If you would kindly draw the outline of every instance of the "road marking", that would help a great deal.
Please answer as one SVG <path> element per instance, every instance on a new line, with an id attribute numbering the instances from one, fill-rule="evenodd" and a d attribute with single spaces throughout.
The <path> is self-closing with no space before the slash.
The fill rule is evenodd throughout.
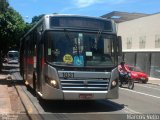
<path id="1" fill-rule="evenodd" d="M 140 86 L 153 89 L 158 90 L 160 91 L 160 89 L 156 88 L 153 88 L 148 86 L 142 85 L 137 85 Z"/>
<path id="2" fill-rule="evenodd" d="M 127 107 L 124 107 L 123 111 L 126 113 L 131 114 L 141 114 L 141 113 L 133 110 Z"/>
<path id="3" fill-rule="evenodd" d="M 159 99 L 160 99 L 160 97 L 158 96 L 156 96 L 144 93 L 132 90 L 131 90 L 124 88 L 120 88 L 120 89 L 132 92 L 137 93 L 139 94 L 148 96 L 153 97 Z"/>

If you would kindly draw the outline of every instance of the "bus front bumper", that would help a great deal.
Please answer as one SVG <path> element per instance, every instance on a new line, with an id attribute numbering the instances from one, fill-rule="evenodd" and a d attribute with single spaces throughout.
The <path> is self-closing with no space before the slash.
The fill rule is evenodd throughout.
<path id="1" fill-rule="evenodd" d="M 98 100 L 113 99 L 117 99 L 119 97 L 118 92 L 118 87 L 116 87 L 108 91 L 68 91 L 70 90 L 66 91 L 65 89 L 65 91 L 58 89 L 56 89 L 52 87 L 47 84 L 46 84 L 44 88 L 42 93 L 42 97 L 43 99 L 58 100 Z"/>

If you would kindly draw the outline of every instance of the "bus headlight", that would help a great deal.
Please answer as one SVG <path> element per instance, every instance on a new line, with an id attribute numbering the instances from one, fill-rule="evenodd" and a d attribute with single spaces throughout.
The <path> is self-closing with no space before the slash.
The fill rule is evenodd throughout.
<path id="1" fill-rule="evenodd" d="M 57 81 L 55 80 L 50 80 L 50 84 L 54 87 L 58 86 L 57 85 Z"/>
<path id="2" fill-rule="evenodd" d="M 111 89 L 115 88 L 116 87 L 118 83 L 118 79 L 116 79 L 112 81 L 111 85 Z"/>
<path id="3" fill-rule="evenodd" d="M 46 83 L 47 83 L 51 86 L 58 89 L 59 88 L 57 80 L 52 79 L 46 76 L 45 75 L 45 79 Z"/>
<path id="4" fill-rule="evenodd" d="M 53 80 L 49 80 L 49 85 L 53 87 L 58 89 L 59 87 L 58 88 L 58 84 L 57 80 L 55 80 L 51 79 Z"/>
<path id="5" fill-rule="evenodd" d="M 114 79 L 112 82 L 112 85 L 113 87 L 117 85 L 117 83 Z"/>

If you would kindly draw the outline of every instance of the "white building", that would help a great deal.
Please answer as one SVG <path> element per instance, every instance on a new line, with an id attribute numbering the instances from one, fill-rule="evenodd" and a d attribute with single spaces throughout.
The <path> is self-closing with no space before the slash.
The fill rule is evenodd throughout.
<path id="1" fill-rule="evenodd" d="M 126 63 L 134 65 L 139 67 L 144 71 L 149 74 L 150 77 L 160 78 L 160 13 L 156 13 L 158 14 L 155 14 L 128 21 L 119 23 L 117 23 L 118 35 L 121 36 L 122 36 L 122 46 L 124 54 L 124 59 L 126 62 Z"/>

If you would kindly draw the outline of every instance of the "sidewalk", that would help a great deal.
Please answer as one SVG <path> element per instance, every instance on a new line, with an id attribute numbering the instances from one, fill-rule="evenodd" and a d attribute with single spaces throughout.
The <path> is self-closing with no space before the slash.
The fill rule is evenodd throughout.
<path id="1" fill-rule="evenodd" d="M 8 114 L 6 115 L 12 114 L 16 114 L 14 115 L 18 114 L 16 115 L 23 113 L 25 114 L 26 113 L 22 103 L 18 94 L 14 86 L 15 85 L 8 84 L 7 80 L 8 81 L 11 81 L 11 75 L 7 74 L 6 75 L 4 74 L 0 74 L 0 114 Z M 11 116 L 6 116 L 9 117 Z M 14 116 L 17 117 L 19 116 Z M 15 120 L 14 118 L 13 120 Z"/>
<path id="2" fill-rule="evenodd" d="M 149 77 L 149 79 L 147 83 L 149 84 L 160 85 L 160 79 L 151 77 Z"/>
<path id="3" fill-rule="evenodd" d="M 0 80 L 4 80 L 7 79 L 8 76 L 3 74 L 0 74 Z"/>
<path id="4" fill-rule="evenodd" d="M 0 110 L 0 114 L 4 114 L 11 113 L 12 112 L 11 108 L 10 97 L 8 91 L 8 86 L 6 85 L 0 84 L 0 107 L 1 105 Z M 2 82 L 2 81 L 7 79 L 8 75 L 0 74 L 0 82 Z"/>

